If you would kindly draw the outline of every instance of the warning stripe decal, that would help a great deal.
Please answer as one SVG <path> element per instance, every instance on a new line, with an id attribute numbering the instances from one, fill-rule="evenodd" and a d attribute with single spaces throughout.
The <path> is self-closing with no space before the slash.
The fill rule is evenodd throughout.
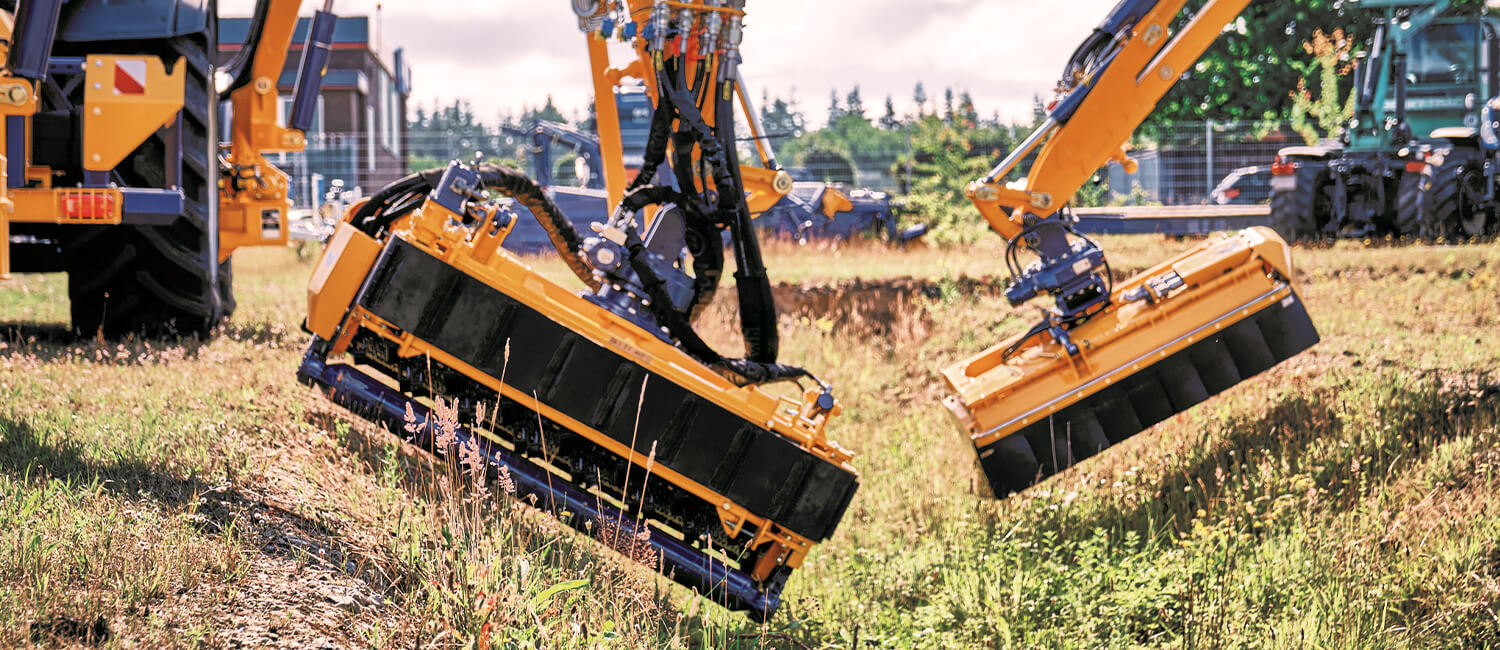
<path id="1" fill-rule="evenodd" d="M 114 92 L 118 95 L 145 95 L 146 73 L 146 62 L 142 60 L 118 60 L 115 65 L 114 84 Z"/>

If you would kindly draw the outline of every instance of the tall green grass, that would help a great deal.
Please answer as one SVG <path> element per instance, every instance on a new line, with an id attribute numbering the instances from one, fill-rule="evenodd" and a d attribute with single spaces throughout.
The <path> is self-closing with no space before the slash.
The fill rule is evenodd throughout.
<path id="1" fill-rule="evenodd" d="M 895 308 L 829 315 L 783 304 L 783 357 L 832 381 L 845 408 L 828 433 L 856 451 L 863 486 L 835 535 L 791 578 L 782 611 L 769 625 L 753 624 L 645 571 L 608 547 L 510 499 L 492 469 L 478 483 L 459 452 L 440 459 L 402 443 L 294 383 L 307 263 L 283 251 L 251 251 L 236 258 L 241 311 L 214 341 L 98 343 L 63 339 L 62 278 L 24 276 L 0 288 L 0 373 L 0 645 L 100 642 L 104 647 L 224 645 L 248 638 L 247 628 L 276 624 L 288 640 L 317 641 L 298 618 L 344 621 L 329 637 L 339 644 L 384 647 L 934 647 L 1483 647 L 1500 645 L 1500 485 L 1497 422 L 1500 323 L 1494 279 L 1500 256 L 1494 246 L 1377 248 L 1342 244 L 1296 251 L 1303 294 L 1325 340 L 1312 350 L 1021 495 L 997 502 L 980 497 L 972 449 L 940 413 L 938 369 L 1025 327 L 1030 317 L 956 279 L 995 277 L 993 250 L 772 247 L 773 272 L 809 285 L 858 277 L 920 277 L 945 290 L 901 297 Z M 1140 269 L 1182 244 L 1144 236 L 1110 242 L 1123 268 Z M 719 349 L 735 350 L 734 315 L 728 306 L 710 310 L 703 327 Z M 360 593 L 357 606 L 332 603 L 310 571 Z"/>

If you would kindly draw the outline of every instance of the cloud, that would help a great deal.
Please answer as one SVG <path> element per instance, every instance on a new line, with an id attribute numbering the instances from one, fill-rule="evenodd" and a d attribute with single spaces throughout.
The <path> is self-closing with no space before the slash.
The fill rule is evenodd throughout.
<path id="1" fill-rule="evenodd" d="M 804 0 L 749 0 L 744 46 L 744 76 L 756 97 L 762 87 L 781 97 L 793 92 L 813 123 L 822 121 L 830 88 L 841 94 L 859 84 L 867 107 L 875 111 L 889 94 L 903 113 L 912 110 L 912 88 L 921 81 L 932 101 L 941 101 L 943 88 L 970 91 L 982 115 L 997 110 L 1004 118 L 1028 118 L 1034 93 L 1048 94 L 1069 54 L 1114 4 L 1114 0 L 1078 0 L 1070 2 L 933 0 L 917 3 L 901 0 L 866 0 L 859 2 L 808 2 Z M 584 40 L 566 3 L 480 0 L 336 0 L 335 11 L 343 15 L 373 15 L 379 5 L 385 46 L 405 48 L 414 70 L 415 100 L 423 104 L 466 97 L 482 118 L 543 103 L 550 94 L 566 113 L 581 109 L 592 93 Z M 220 0 L 224 13 L 249 13 L 254 0 Z"/>

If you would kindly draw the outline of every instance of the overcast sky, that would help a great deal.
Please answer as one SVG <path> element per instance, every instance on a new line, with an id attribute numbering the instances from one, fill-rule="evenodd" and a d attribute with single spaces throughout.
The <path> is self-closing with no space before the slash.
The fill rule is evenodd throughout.
<path id="1" fill-rule="evenodd" d="M 832 87 L 842 95 L 858 83 L 868 112 L 877 116 L 886 95 L 892 95 L 900 112 L 910 111 L 914 84 L 924 82 L 930 100 L 940 101 L 944 87 L 970 91 L 982 116 L 997 110 L 1004 119 L 1029 119 L 1032 93 L 1049 93 L 1070 53 L 1117 0 L 923 0 L 863 0 L 856 2 L 792 0 L 748 0 L 743 73 L 756 99 L 763 89 L 784 97 L 796 96 L 812 124 L 823 123 Z M 549 93 L 568 115 L 582 109 L 591 94 L 586 49 L 567 0 L 335 0 L 335 12 L 345 16 L 374 15 L 379 4 L 386 48 L 405 47 L 414 72 L 414 106 L 466 97 L 483 120 L 543 103 Z M 247 15 L 255 0 L 220 0 L 224 15 Z"/>

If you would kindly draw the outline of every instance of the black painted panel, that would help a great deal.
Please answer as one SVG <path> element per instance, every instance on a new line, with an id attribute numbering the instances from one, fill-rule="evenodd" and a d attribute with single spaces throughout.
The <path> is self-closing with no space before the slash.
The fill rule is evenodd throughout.
<path id="1" fill-rule="evenodd" d="M 856 477 L 773 433 L 726 410 L 626 358 L 573 333 L 548 317 L 397 238 L 384 250 L 360 303 L 373 313 L 475 367 L 528 394 L 534 393 L 543 403 L 628 445 L 633 438 L 637 452 L 646 453 L 657 443 L 657 462 L 721 493 L 752 512 L 818 541 L 832 532 L 857 487 Z M 642 381 L 646 384 L 644 401 L 640 400 Z"/>

